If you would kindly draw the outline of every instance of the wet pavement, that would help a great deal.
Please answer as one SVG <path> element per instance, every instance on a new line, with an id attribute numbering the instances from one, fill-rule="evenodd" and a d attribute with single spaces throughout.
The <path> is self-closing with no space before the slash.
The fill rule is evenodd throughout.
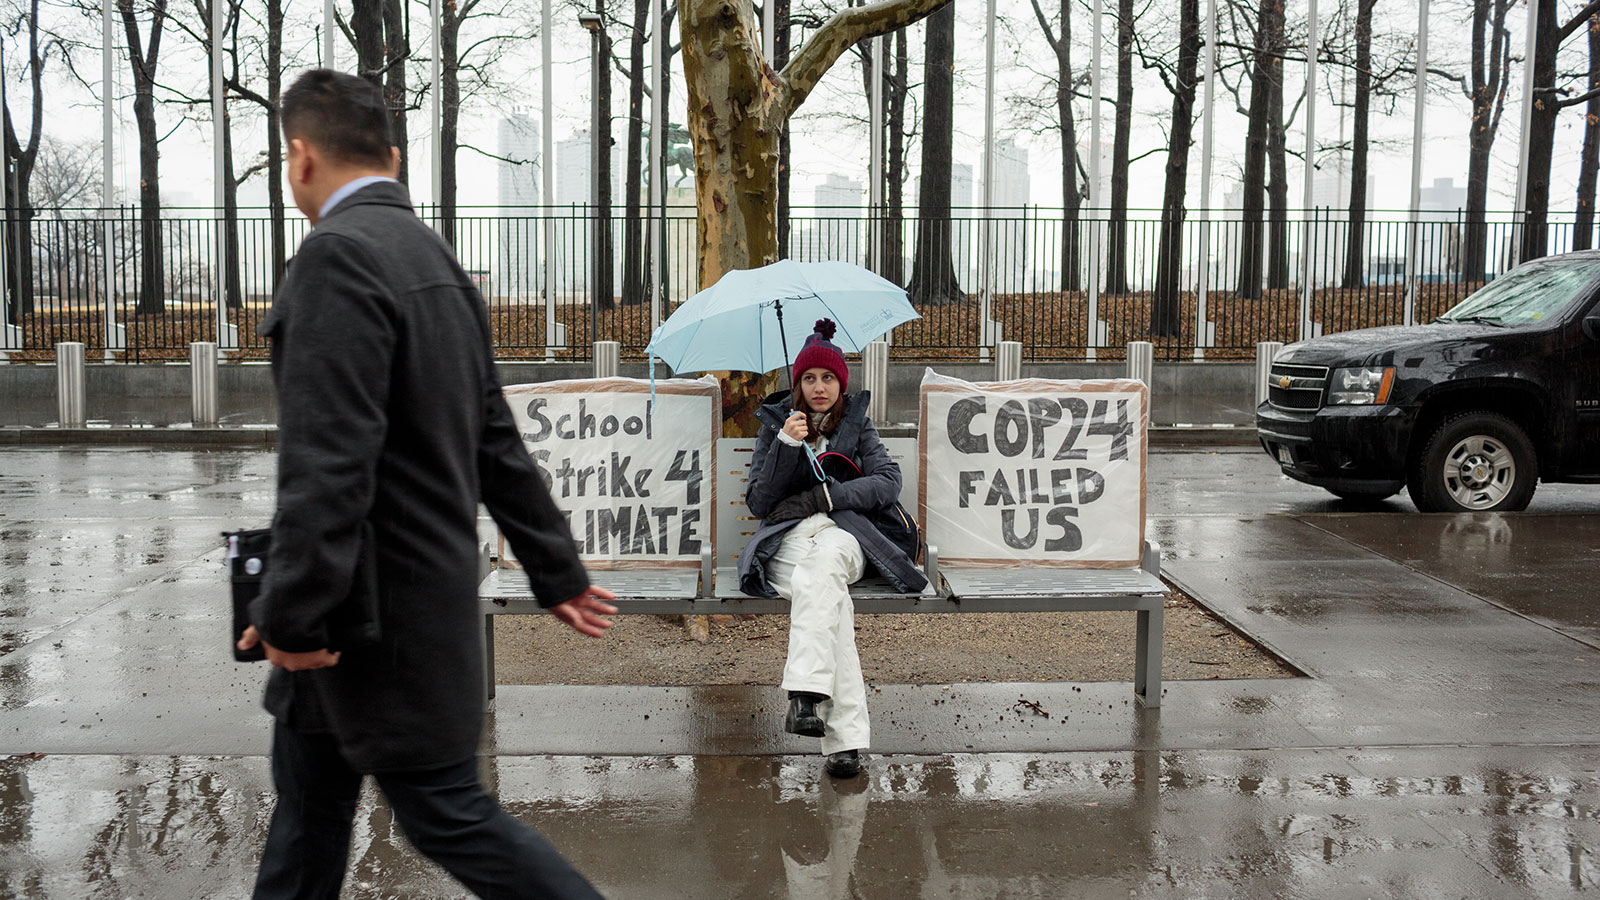
<path id="1" fill-rule="evenodd" d="M 1128 684 L 883 685 L 872 697 L 875 753 L 862 780 L 829 782 L 803 740 L 776 732 L 781 695 L 774 687 L 501 687 L 485 739 L 484 767 L 508 808 L 549 835 L 611 898 L 1548 897 L 1592 892 L 1600 881 L 1600 621 L 1589 580 L 1600 561 L 1600 487 L 1542 486 L 1523 515 L 1418 515 L 1403 495 L 1372 511 L 1283 479 L 1257 449 L 1156 452 L 1150 461 L 1150 530 L 1166 549 L 1166 573 L 1228 621 L 1307 674 L 1297 679 L 1168 682 L 1160 710 L 1136 708 Z M 0 451 L 0 897 L 225 897 L 246 895 L 273 798 L 265 758 L 268 722 L 256 703 L 262 672 L 227 657 L 218 532 L 264 522 L 272 509 L 274 458 L 270 452 L 71 448 Z M 369 793 L 359 813 L 347 897 L 463 897 L 462 890 L 406 847 L 381 801 Z"/>

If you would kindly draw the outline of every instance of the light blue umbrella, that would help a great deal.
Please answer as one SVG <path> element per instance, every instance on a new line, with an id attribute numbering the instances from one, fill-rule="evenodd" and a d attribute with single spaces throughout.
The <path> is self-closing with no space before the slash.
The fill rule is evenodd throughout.
<path id="1" fill-rule="evenodd" d="M 656 330 L 645 352 L 666 362 L 675 372 L 733 370 L 763 373 L 790 366 L 789 346 L 800 348 L 819 318 L 830 318 L 838 327 L 832 341 L 844 352 L 857 352 L 895 326 L 920 317 L 901 288 L 860 266 L 836 261 L 806 263 L 784 260 L 756 269 L 729 271 L 714 285 L 692 296 Z"/>

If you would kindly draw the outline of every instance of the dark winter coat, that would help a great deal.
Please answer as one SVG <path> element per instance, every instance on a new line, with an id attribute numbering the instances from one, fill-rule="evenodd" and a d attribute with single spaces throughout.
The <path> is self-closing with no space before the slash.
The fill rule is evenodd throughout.
<path id="1" fill-rule="evenodd" d="M 864 391 L 845 396 L 846 407 L 841 423 L 829 440 L 827 450 L 851 457 L 862 470 L 862 475 L 846 482 L 829 479 L 828 491 L 834 507 L 830 514 L 835 523 L 857 539 L 869 564 L 901 592 L 918 593 L 928 584 L 924 574 L 907 555 L 884 536 L 865 515 L 899 500 L 902 480 L 900 471 L 889 455 L 866 413 L 869 394 Z M 791 411 L 789 392 L 771 395 L 755 415 L 762 423 L 750 467 L 746 501 L 752 515 L 764 519 L 781 500 L 819 485 L 804 449 L 785 443 L 777 437 Z M 748 541 L 739 559 L 740 589 L 754 596 L 776 596 L 766 571 L 786 535 L 800 520 L 761 525 Z"/>
<path id="2" fill-rule="evenodd" d="M 252 619 L 266 642 L 284 651 L 311 651 L 330 646 L 329 612 L 346 600 L 358 554 L 362 519 L 371 522 L 378 579 L 380 643 L 344 650 L 337 666 L 297 673 L 273 669 L 264 705 L 292 728 L 334 733 L 349 764 L 364 772 L 436 767 L 472 757 L 478 746 L 484 706 L 483 632 L 477 597 L 477 510 L 481 498 L 527 569 L 540 604 L 555 605 L 582 593 L 590 583 L 566 525 L 522 443 L 497 381 L 484 302 L 446 244 L 414 214 L 402 185 L 380 182 L 360 189 L 333 209 L 304 240 L 260 329 L 271 338 L 272 370 L 279 408 L 278 492 L 272 546 L 261 594 L 251 606 Z"/>

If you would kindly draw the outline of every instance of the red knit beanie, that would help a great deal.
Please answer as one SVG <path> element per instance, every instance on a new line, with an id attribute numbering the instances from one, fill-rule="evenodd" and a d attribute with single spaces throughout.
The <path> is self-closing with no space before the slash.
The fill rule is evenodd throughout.
<path id="1" fill-rule="evenodd" d="M 847 391 L 849 374 L 845 360 L 839 348 L 830 341 L 836 330 L 836 325 L 831 319 L 823 318 L 815 323 L 813 333 L 808 336 L 794 362 L 791 375 L 792 383 L 797 383 L 804 372 L 812 368 L 824 368 L 834 373 L 840 383 L 841 394 Z"/>

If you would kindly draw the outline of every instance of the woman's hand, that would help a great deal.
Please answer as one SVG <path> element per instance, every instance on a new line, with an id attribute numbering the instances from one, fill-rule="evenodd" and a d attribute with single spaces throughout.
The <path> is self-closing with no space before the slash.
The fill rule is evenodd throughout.
<path id="1" fill-rule="evenodd" d="M 806 413 L 799 411 L 794 411 L 787 419 L 782 429 L 785 434 L 798 441 L 805 441 L 809 432 Z"/>

